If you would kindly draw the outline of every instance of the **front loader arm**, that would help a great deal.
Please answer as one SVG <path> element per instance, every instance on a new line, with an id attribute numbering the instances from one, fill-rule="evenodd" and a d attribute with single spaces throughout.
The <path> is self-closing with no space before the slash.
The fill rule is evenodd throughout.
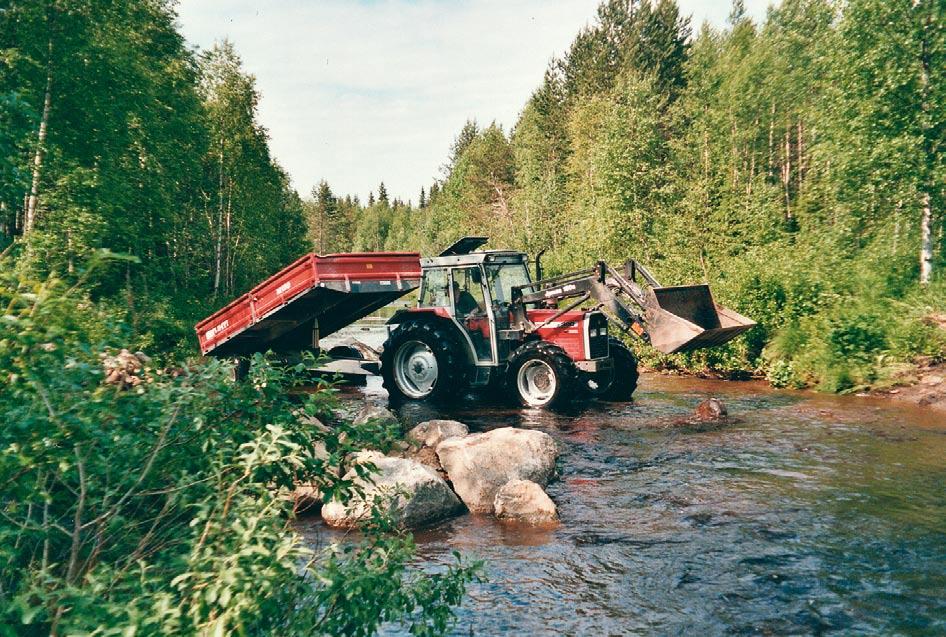
<path id="1" fill-rule="evenodd" d="M 603 261 L 599 261 L 594 268 L 578 271 L 568 274 L 541 280 L 513 289 L 513 296 L 517 305 L 523 307 L 528 304 L 555 303 L 568 299 L 576 299 L 540 325 L 531 325 L 526 321 L 526 331 L 530 333 L 557 319 L 563 314 L 576 308 L 588 300 L 593 299 L 598 302 L 597 307 L 607 315 L 610 321 L 624 332 L 631 331 L 644 340 L 649 341 L 642 316 L 632 309 L 631 304 L 646 309 L 647 297 L 640 286 L 627 281 Z M 523 310 L 520 315 L 525 318 Z"/>
<path id="2" fill-rule="evenodd" d="M 662 287 L 644 265 L 630 259 L 625 265 L 625 276 L 601 260 L 593 268 L 537 281 L 513 289 L 514 312 L 528 334 L 574 308 L 593 298 L 611 322 L 624 332 L 631 332 L 663 353 L 683 352 L 723 344 L 754 326 L 755 322 L 715 303 L 707 285 Z M 531 303 L 557 302 L 572 298 L 577 299 L 538 327 L 527 320 L 525 306 Z"/>

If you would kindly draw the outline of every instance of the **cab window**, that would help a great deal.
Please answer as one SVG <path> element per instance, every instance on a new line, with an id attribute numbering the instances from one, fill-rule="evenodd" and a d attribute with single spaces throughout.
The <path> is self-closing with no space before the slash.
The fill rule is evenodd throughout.
<path id="1" fill-rule="evenodd" d="M 481 280 L 480 270 L 478 266 L 455 269 L 453 273 L 454 283 L 455 316 L 460 317 L 485 312 L 486 307 Z"/>
<path id="2" fill-rule="evenodd" d="M 485 266 L 492 296 L 495 303 L 508 303 L 512 301 L 511 294 L 511 289 L 516 286 L 526 285 L 530 283 L 529 273 L 525 264 L 517 263 L 510 264 L 494 264 Z"/>
<path id="3" fill-rule="evenodd" d="M 450 286 L 447 268 L 438 268 L 425 271 L 423 282 L 423 286 L 419 303 L 419 307 L 450 307 L 451 303 L 450 296 Z"/>

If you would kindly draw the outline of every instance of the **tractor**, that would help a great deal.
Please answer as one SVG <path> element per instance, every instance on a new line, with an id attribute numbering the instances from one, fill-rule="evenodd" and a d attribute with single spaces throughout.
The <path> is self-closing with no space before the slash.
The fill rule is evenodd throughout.
<path id="1" fill-rule="evenodd" d="M 388 336 L 381 355 L 381 376 L 391 399 L 396 401 L 451 400 L 472 389 L 499 388 L 526 407 L 558 406 L 588 396 L 609 401 L 630 401 L 638 383 L 637 360 L 632 350 L 611 330 L 632 336 L 665 353 L 684 352 L 723 344 L 756 325 L 749 319 L 714 303 L 707 285 L 662 287 L 644 266 L 630 259 L 621 273 L 601 260 L 588 269 L 550 278 L 542 278 L 541 253 L 535 259 L 536 280 L 530 276 L 528 255 L 510 250 L 480 250 L 488 237 L 465 237 L 435 257 L 421 259 L 422 276 L 418 306 L 398 311 L 388 322 Z"/>

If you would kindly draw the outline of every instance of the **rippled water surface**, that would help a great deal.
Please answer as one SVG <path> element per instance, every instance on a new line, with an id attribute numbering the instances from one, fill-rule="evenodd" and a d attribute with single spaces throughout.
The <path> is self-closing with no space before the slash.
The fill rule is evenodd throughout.
<path id="1" fill-rule="evenodd" d="M 895 406 L 870 399 L 828 397 L 772 391 L 753 383 L 734 383 L 645 375 L 635 403 L 626 405 L 592 404 L 567 415 L 466 403 L 449 412 L 412 404 L 400 412 L 409 423 L 442 416 L 462 420 L 475 431 L 510 425 L 546 431 L 560 443 L 559 476 L 547 489 L 559 508 L 562 523 L 554 530 L 538 531 L 468 514 L 415 534 L 422 562 L 439 563 L 453 550 L 485 560 L 489 582 L 473 586 L 458 615 L 457 634 L 756 634 L 946 634 L 946 417 L 941 413 Z M 720 426 L 700 427 L 684 422 L 698 402 L 708 396 L 719 396 L 729 408 L 730 420 Z M 334 534 L 314 518 L 302 529 L 314 544 Z M 373 381 L 365 391 L 369 399 L 383 400 L 385 394 Z"/>

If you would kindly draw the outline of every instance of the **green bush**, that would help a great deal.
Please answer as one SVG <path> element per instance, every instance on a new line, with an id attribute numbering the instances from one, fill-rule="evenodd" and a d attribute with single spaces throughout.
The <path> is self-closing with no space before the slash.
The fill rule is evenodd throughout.
<path id="1" fill-rule="evenodd" d="M 416 634 L 443 633 L 476 568 L 457 563 L 432 576 L 409 567 L 413 548 L 410 537 L 396 532 L 378 515 L 361 542 L 311 552 L 293 531 L 290 491 L 299 480 L 317 485 L 324 498 L 349 498 L 355 487 L 331 471 L 348 454 L 362 447 L 384 447 L 394 433 L 388 429 L 337 422 L 326 430 L 300 423 L 299 412 L 329 420 L 335 395 L 329 385 L 309 395 L 301 405 L 292 402 L 288 390 L 298 383 L 301 369 L 283 367 L 256 355 L 248 383 L 232 383 L 230 365 L 222 362 L 142 369 L 138 386 L 106 384 L 100 353 L 121 344 L 130 330 L 60 283 L 25 284 L 5 270 L 0 280 L 0 478 L 0 634 L 310 634 L 319 632 L 371 635 L 382 622 L 405 622 Z M 316 445 L 323 445 L 328 456 L 313 454 Z"/>
<path id="2" fill-rule="evenodd" d="M 845 361 L 868 362 L 877 353 L 885 349 L 887 342 L 884 326 L 879 317 L 873 314 L 856 314 L 848 316 L 843 316 L 831 321 L 831 326 L 825 336 L 834 360 Z"/>

